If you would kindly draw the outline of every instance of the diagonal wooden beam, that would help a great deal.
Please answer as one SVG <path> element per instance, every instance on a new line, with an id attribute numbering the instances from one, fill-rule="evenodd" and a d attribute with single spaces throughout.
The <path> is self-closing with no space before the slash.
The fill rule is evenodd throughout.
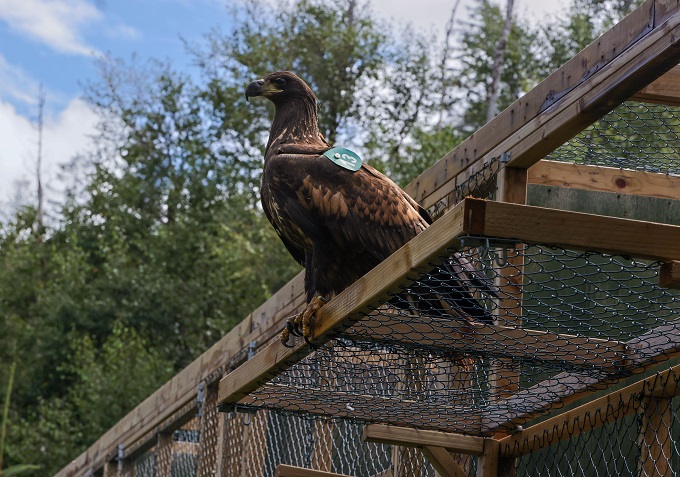
<path id="1" fill-rule="evenodd" d="M 680 395 L 680 364 L 648 378 L 643 379 L 624 388 L 596 399 L 569 411 L 559 414 L 504 438 L 499 440 L 501 456 L 512 458 L 529 453 L 602 426 L 635 412 L 638 404 L 637 399 L 642 396 L 648 396 L 658 398 L 671 398 Z"/>
<path id="2" fill-rule="evenodd" d="M 401 285 L 408 283 L 407 275 L 416 275 L 423 270 L 445 250 L 449 247 L 460 247 L 457 237 L 462 234 L 467 222 L 467 206 L 463 203 L 438 220 L 423 233 L 417 236 L 319 310 L 314 327 L 313 341 L 320 346 L 331 338 L 325 334 L 330 331 L 340 331 L 362 318 L 371 306 L 377 306 L 388 297 L 390 293 L 399 291 Z M 291 348 L 286 347 L 278 339 L 220 381 L 219 402 L 237 402 L 272 377 L 291 366 L 310 353 L 310 348 L 303 342 L 299 342 Z"/>
<path id="3" fill-rule="evenodd" d="M 421 450 L 426 459 L 430 462 L 436 471 L 443 477 L 466 477 L 468 475 L 448 451 L 444 448 L 431 446 L 423 446 Z"/>
<path id="4" fill-rule="evenodd" d="M 468 353 L 481 353 L 507 356 L 516 359 L 527 359 L 566 363 L 572 366 L 597 366 L 607 368 L 623 365 L 627 357 L 628 349 L 624 343 L 612 340 L 523 328 L 519 326 L 507 326 L 493 325 L 457 319 L 433 317 L 422 315 L 375 314 L 360 321 L 349 329 L 342 333 L 342 337 L 360 341 L 378 341 L 388 343 L 408 343 L 446 351 L 458 351 Z"/>
<path id="5" fill-rule="evenodd" d="M 604 376 L 595 377 L 571 372 L 564 372 L 517 393 L 509 398 L 485 409 L 482 414 L 482 424 L 484 432 L 494 432 L 501 428 L 509 429 L 518 423 L 522 423 L 547 411 L 573 402 L 591 393 L 594 388 L 610 384 L 612 380 Z M 624 343 L 629 350 L 627 368 L 632 372 L 641 372 L 654 366 L 659 362 L 680 356 L 680 317 Z"/>

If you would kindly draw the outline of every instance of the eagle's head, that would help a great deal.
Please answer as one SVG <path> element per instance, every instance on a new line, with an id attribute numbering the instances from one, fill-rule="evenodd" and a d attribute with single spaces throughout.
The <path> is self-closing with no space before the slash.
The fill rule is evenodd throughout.
<path id="1" fill-rule="evenodd" d="M 307 84 L 292 72 L 286 71 L 280 71 L 268 75 L 261 79 L 251 82 L 247 87 L 245 92 L 246 100 L 251 97 L 256 96 L 262 96 L 270 100 L 276 105 L 291 101 L 298 99 L 312 99 L 316 104 L 316 96 Z"/>

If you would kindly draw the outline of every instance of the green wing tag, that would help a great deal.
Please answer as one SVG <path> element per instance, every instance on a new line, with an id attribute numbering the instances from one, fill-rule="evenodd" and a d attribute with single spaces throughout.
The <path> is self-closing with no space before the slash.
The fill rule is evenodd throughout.
<path id="1" fill-rule="evenodd" d="M 345 148 L 336 147 L 326 151 L 323 155 L 325 156 L 337 165 L 351 171 L 356 171 L 360 169 L 362 164 L 362 159 L 354 152 Z"/>

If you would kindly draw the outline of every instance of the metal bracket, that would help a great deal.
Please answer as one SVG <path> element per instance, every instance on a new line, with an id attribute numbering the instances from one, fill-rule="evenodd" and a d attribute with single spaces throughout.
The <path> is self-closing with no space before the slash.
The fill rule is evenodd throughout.
<path id="1" fill-rule="evenodd" d="M 504 165 L 510 162 L 511 158 L 511 153 L 509 152 L 504 152 L 500 155 L 499 160 Z"/>
<path id="2" fill-rule="evenodd" d="M 122 444 L 118 444 L 117 449 L 118 470 L 119 474 L 122 474 L 123 468 L 123 463 L 125 456 L 124 448 L 124 444 L 120 443 Z"/>
<path id="3" fill-rule="evenodd" d="M 197 389 L 197 399 L 196 397 L 198 412 L 197 410 L 197 415 L 200 419 L 202 416 L 204 400 L 204 395 L 205 383 L 202 382 L 198 384 Z"/>
<path id="4" fill-rule="evenodd" d="M 248 346 L 248 351 L 247 358 L 248 360 L 252 359 L 255 355 L 256 354 L 257 342 L 255 341 L 251 341 Z"/>
<path id="5" fill-rule="evenodd" d="M 509 249 L 515 250 L 517 245 L 523 242 L 517 239 L 498 238 L 479 236 L 461 236 L 459 239 L 462 247 L 481 247 L 480 256 L 487 258 L 491 258 L 490 248 L 497 248 L 501 249 L 500 254 L 496 253 L 495 261 L 498 266 L 502 268 L 508 265 L 507 257 Z"/>

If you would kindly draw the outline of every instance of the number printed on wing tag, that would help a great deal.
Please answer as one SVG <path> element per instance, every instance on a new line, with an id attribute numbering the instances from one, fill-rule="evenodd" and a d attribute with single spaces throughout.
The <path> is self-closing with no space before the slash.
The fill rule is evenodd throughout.
<path id="1" fill-rule="evenodd" d="M 348 149 L 339 147 L 335 147 L 325 152 L 323 155 L 339 166 L 351 171 L 356 171 L 360 169 L 362 164 L 361 158 L 354 152 Z"/>

